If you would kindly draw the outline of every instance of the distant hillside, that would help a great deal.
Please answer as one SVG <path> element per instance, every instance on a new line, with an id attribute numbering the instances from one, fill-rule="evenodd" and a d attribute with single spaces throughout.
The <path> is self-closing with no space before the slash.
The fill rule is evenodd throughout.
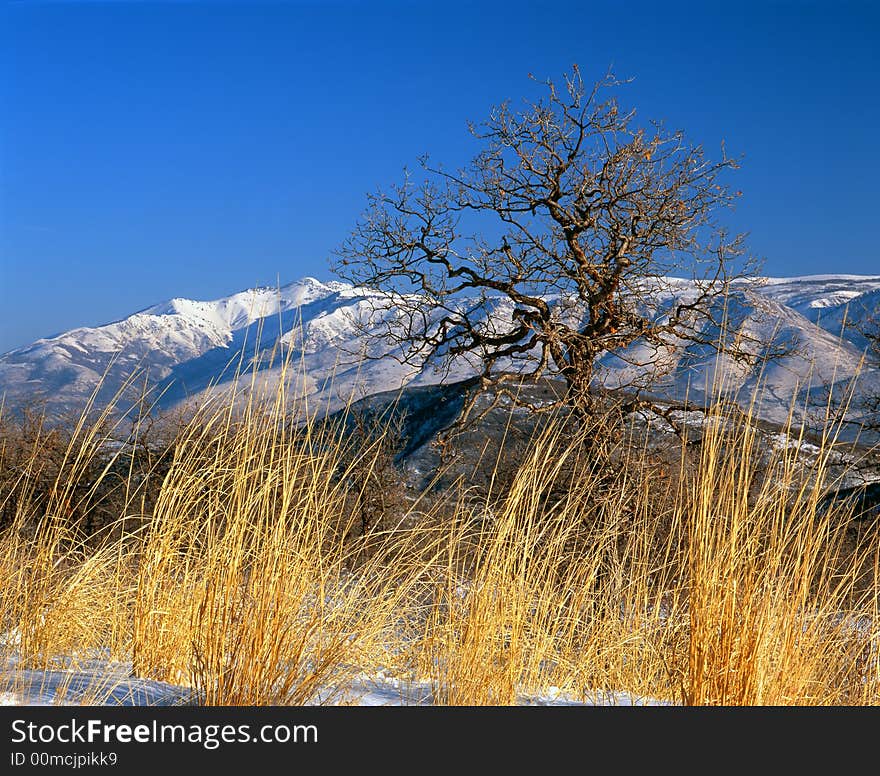
<path id="1" fill-rule="evenodd" d="M 99 404 L 115 396 L 134 372 L 139 376 L 121 400 L 124 407 L 146 387 L 166 408 L 232 386 L 237 366 L 245 370 L 257 364 L 261 380 L 269 385 L 280 377 L 279 358 L 270 363 L 269 353 L 291 355 L 299 392 L 324 399 L 332 410 L 353 399 L 408 387 L 464 380 L 473 374 L 473 367 L 462 359 L 446 373 L 427 366 L 419 372 L 394 360 L 392 347 L 376 339 L 383 327 L 370 302 L 377 293 L 341 283 L 304 279 L 279 288 L 256 288 L 213 301 L 173 299 L 99 327 L 75 329 L 0 355 L 0 392 L 9 408 L 42 398 L 53 412 L 78 412 L 100 382 Z M 784 420 L 793 402 L 805 402 L 809 385 L 815 397 L 831 384 L 843 385 L 857 373 L 865 342 L 842 322 L 880 312 L 880 277 L 826 275 L 795 278 L 769 278 L 758 284 L 742 284 L 725 303 L 730 335 L 745 334 L 764 343 L 786 343 L 792 352 L 763 370 L 757 357 L 753 364 L 734 364 L 721 360 L 727 390 L 748 398 L 754 390 L 762 391 L 761 416 L 776 422 Z M 713 386 L 719 361 L 711 348 L 683 344 L 681 348 L 661 354 L 643 351 L 637 343 L 620 358 L 607 355 L 598 366 L 598 380 L 610 388 L 626 382 L 637 372 L 657 372 L 656 394 L 672 400 L 687 395 L 698 402 Z M 659 315 L 695 292 L 691 282 L 675 279 L 670 290 L 651 300 L 652 313 Z M 512 313 L 508 299 L 493 300 L 489 312 L 495 326 L 502 326 Z M 880 391 L 880 371 L 868 367 L 859 379 L 864 390 Z"/>

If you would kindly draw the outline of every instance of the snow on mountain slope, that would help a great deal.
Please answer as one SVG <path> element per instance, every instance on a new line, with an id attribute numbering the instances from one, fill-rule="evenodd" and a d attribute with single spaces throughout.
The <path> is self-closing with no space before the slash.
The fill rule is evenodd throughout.
<path id="1" fill-rule="evenodd" d="M 445 372 L 428 365 L 421 372 L 390 357 L 395 354 L 391 346 L 363 333 L 380 335 L 395 310 L 376 313 L 370 299 L 377 294 L 345 284 L 307 278 L 280 288 L 256 288 L 213 301 L 173 299 L 104 326 L 76 329 L 0 355 L 0 393 L 12 407 L 42 395 L 54 412 L 77 412 L 99 384 L 98 406 L 118 393 L 134 371 L 140 375 L 121 400 L 122 407 L 135 400 L 145 385 L 161 392 L 164 406 L 227 389 L 235 383 L 236 368 L 249 372 L 255 367 L 268 386 L 281 377 L 283 356 L 289 355 L 297 390 L 324 397 L 332 409 L 350 399 L 409 386 L 464 379 L 474 374 L 474 366 L 462 358 Z M 828 276 L 772 279 L 738 288 L 725 303 L 730 336 L 745 335 L 760 343 L 786 343 L 791 352 L 764 367 L 759 356 L 745 364 L 717 358 L 712 348 L 685 343 L 660 354 L 635 345 L 620 357 L 606 356 L 599 365 L 601 380 L 608 386 L 627 384 L 634 377 L 653 372 L 657 377 L 655 391 L 666 397 L 699 399 L 712 394 L 717 365 L 724 367 L 726 391 L 748 397 L 759 388 L 764 395 L 761 413 L 769 420 L 784 421 L 792 403 L 807 399 L 808 390 L 845 382 L 858 372 L 863 344 L 852 331 L 840 332 L 843 314 L 880 312 L 880 277 Z M 688 281 L 676 279 L 671 288 L 651 300 L 654 313 L 660 315 L 695 291 Z M 511 312 L 509 300 L 498 298 L 487 309 L 485 324 L 503 327 Z M 867 388 L 880 392 L 880 373 L 869 368 L 860 379 Z M 711 340 L 721 332 L 708 329 L 702 333 Z"/>
<path id="2" fill-rule="evenodd" d="M 795 310 L 811 321 L 839 336 L 843 310 L 850 306 L 857 317 L 865 308 L 864 302 L 870 297 L 874 297 L 873 310 L 880 310 L 880 297 L 876 296 L 880 289 L 880 276 L 828 275 L 816 275 L 790 278 L 766 278 L 761 289 L 762 294 Z"/>
<path id="3" fill-rule="evenodd" d="M 729 355 L 719 355 L 712 346 L 682 342 L 678 348 L 658 354 L 637 343 L 619 356 L 607 355 L 600 360 L 603 384 L 610 386 L 627 385 L 642 371 L 653 375 L 651 392 L 661 398 L 674 401 L 685 397 L 699 405 L 720 395 L 739 398 L 740 403 L 751 404 L 754 397 L 756 411 L 763 419 L 782 424 L 792 415 L 798 421 L 821 417 L 826 409 L 828 390 L 833 386 L 838 399 L 852 385 L 854 390 L 880 394 L 880 370 L 863 364 L 861 350 L 854 344 L 812 322 L 795 309 L 764 293 L 764 287 L 751 285 L 736 289 L 724 300 L 718 299 L 715 320 L 726 319 L 728 341 L 741 337 L 753 357 L 746 360 L 735 360 Z M 717 327 L 706 323 L 700 333 L 704 341 L 719 342 L 723 332 Z M 858 418 L 858 406 L 854 401 L 851 415 Z M 665 306 L 677 305 L 677 299 L 669 299 Z M 811 300 L 821 298 L 814 287 Z"/>
<path id="4" fill-rule="evenodd" d="M 224 353 L 221 359 L 208 360 L 207 366 L 213 369 L 220 360 L 224 367 L 239 351 L 247 333 L 261 322 L 270 330 L 272 322 L 290 319 L 301 307 L 336 294 L 346 287 L 337 283 L 322 284 L 310 277 L 278 289 L 262 288 L 249 290 L 210 302 L 176 299 L 147 308 L 127 318 L 100 327 L 76 329 L 0 355 L 0 394 L 5 394 L 7 404 L 15 405 L 40 397 L 45 398 L 53 410 L 77 412 L 98 385 L 97 404 L 112 399 L 134 372 L 141 375 L 127 391 L 123 404 L 134 400 L 144 384 L 155 385 L 168 378 L 183 365 L 197 360 L 210 353 Z"/>
<path id="5" fill-rule="evenodd" d="M 842 337 L 850 341 L 861 351 L 870 346 L 863 333 L 866 325 L 869 331 L 877 331 L 880 323 L 880 288 L 864 293 L 846 302 L 826 309 L 816 323 L 836 336 Z"/>

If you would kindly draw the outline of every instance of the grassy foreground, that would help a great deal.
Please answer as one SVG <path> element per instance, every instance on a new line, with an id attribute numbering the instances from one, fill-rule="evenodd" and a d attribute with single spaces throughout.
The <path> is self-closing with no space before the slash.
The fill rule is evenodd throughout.
<path id="1" fill-rule="evenodd" d="M 549 423 L 532 442 L 525 460 L 495 493 L 406 498 L 374 525 L 362 519 L 387 477 L 387 441 L 380 432 L 353 444 L 350 431 L 313 421 L 294 427 L 289 398 L 281 388 L 272 406 L 207 406 L 176 429 L 162 456 L 138 458 L 137 427 L 128 445 L 107 446 L 114 428 L 107 417 L 75 427 L 47 484 L 47 452 L 53 432 L 38 425 L 23 448 L 1 450 L 0 510 L 6 517 L 0 540 L 0 658 L 43 670 L 99 655 L 132 663 L 134 675 L 192 686 L 206 705 L 300 704 L 314 701 L 319 688 L 329 703 L 357 673 L 373 671 L 431 684 L 436 704 L 513 704 L 521 694 L 553 686 L 581 698 L 610 690 L 690 705 L 875 704 L 880 698 L 877 591 L 880 545 L 873 527 L 858 529 L 847 513 L 819 510 L 826 444 L 810 477 L 804 477 L 795 448 L 780 449 L 769 463 L 749 422 L 708 423 L 703 443 L 683 454 L 676 471 L 652 467 L 649 452 L 619 448 L 612 472 L 558 421 Z M 110 503 L 116 514 L 96 529 L 87 518 Z"/>

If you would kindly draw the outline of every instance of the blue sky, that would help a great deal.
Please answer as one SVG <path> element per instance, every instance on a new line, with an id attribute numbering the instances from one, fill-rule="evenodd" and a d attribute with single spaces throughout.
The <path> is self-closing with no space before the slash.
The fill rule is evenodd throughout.
<path id="1" fill-rule="evenodd" d="M 100 2 L 7 2 L 0 13 L 0 352 L 73 326 L 102 324 L 174 295 L 210 299 L 259 283 L 287 282 L 306 275 L 330 279 L 327 257 L 348 233 L 364 206 L 366 192 L 393 182 L 424 152 L 450 167 L 465 161 L 477 150 L 465 127 L 503 99 L 537 94 L 526 75 L 558 77 L 576 61 L 588 80 L 609 69 L 634 80 L 619 97 L 643 119 L 660 118 L 718 156 L 721 141 L 745 161 L 730 183 L 744 195 L 726 223 L 749 234 L 749 249 L 765 259 L 766 274 L 785 275 L 834 272 L 880 274 L 877 235 L 880 4 L 871 2 L 472 2 L 139 3 L 107 0 Z"/>

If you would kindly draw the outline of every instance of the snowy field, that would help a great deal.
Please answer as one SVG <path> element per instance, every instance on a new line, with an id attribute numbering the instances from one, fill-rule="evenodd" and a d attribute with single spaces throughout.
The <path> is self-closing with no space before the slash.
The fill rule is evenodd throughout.
<path id="1" fill-rule="evenodd" d="M 67 706 L 90 705 L 126 706 L 161 706 L 198 705 L 198 700 L 189 688 L 160 682 L 132 677 L 130 664 L 104 661 L 94 661 L 75 669 L 46 671 L 16 668 L 11 662 L 0 674 L 0 706 Z M 407 682 L 380 674 L 358 674 L 345 688 L 323 688 L 314 699 L 313 705 L 406 706 L 433 705 L 433 695 L 428 682 Z M 654 699 L 636 697 L 624 692 L 600 692 L 588 697 L 586 701 L 577 700 L 557 688 L 550 687 L 540 693 L 522 694 L 518 705 L 531 706 L 626 706 L 669 705 Z"/>

